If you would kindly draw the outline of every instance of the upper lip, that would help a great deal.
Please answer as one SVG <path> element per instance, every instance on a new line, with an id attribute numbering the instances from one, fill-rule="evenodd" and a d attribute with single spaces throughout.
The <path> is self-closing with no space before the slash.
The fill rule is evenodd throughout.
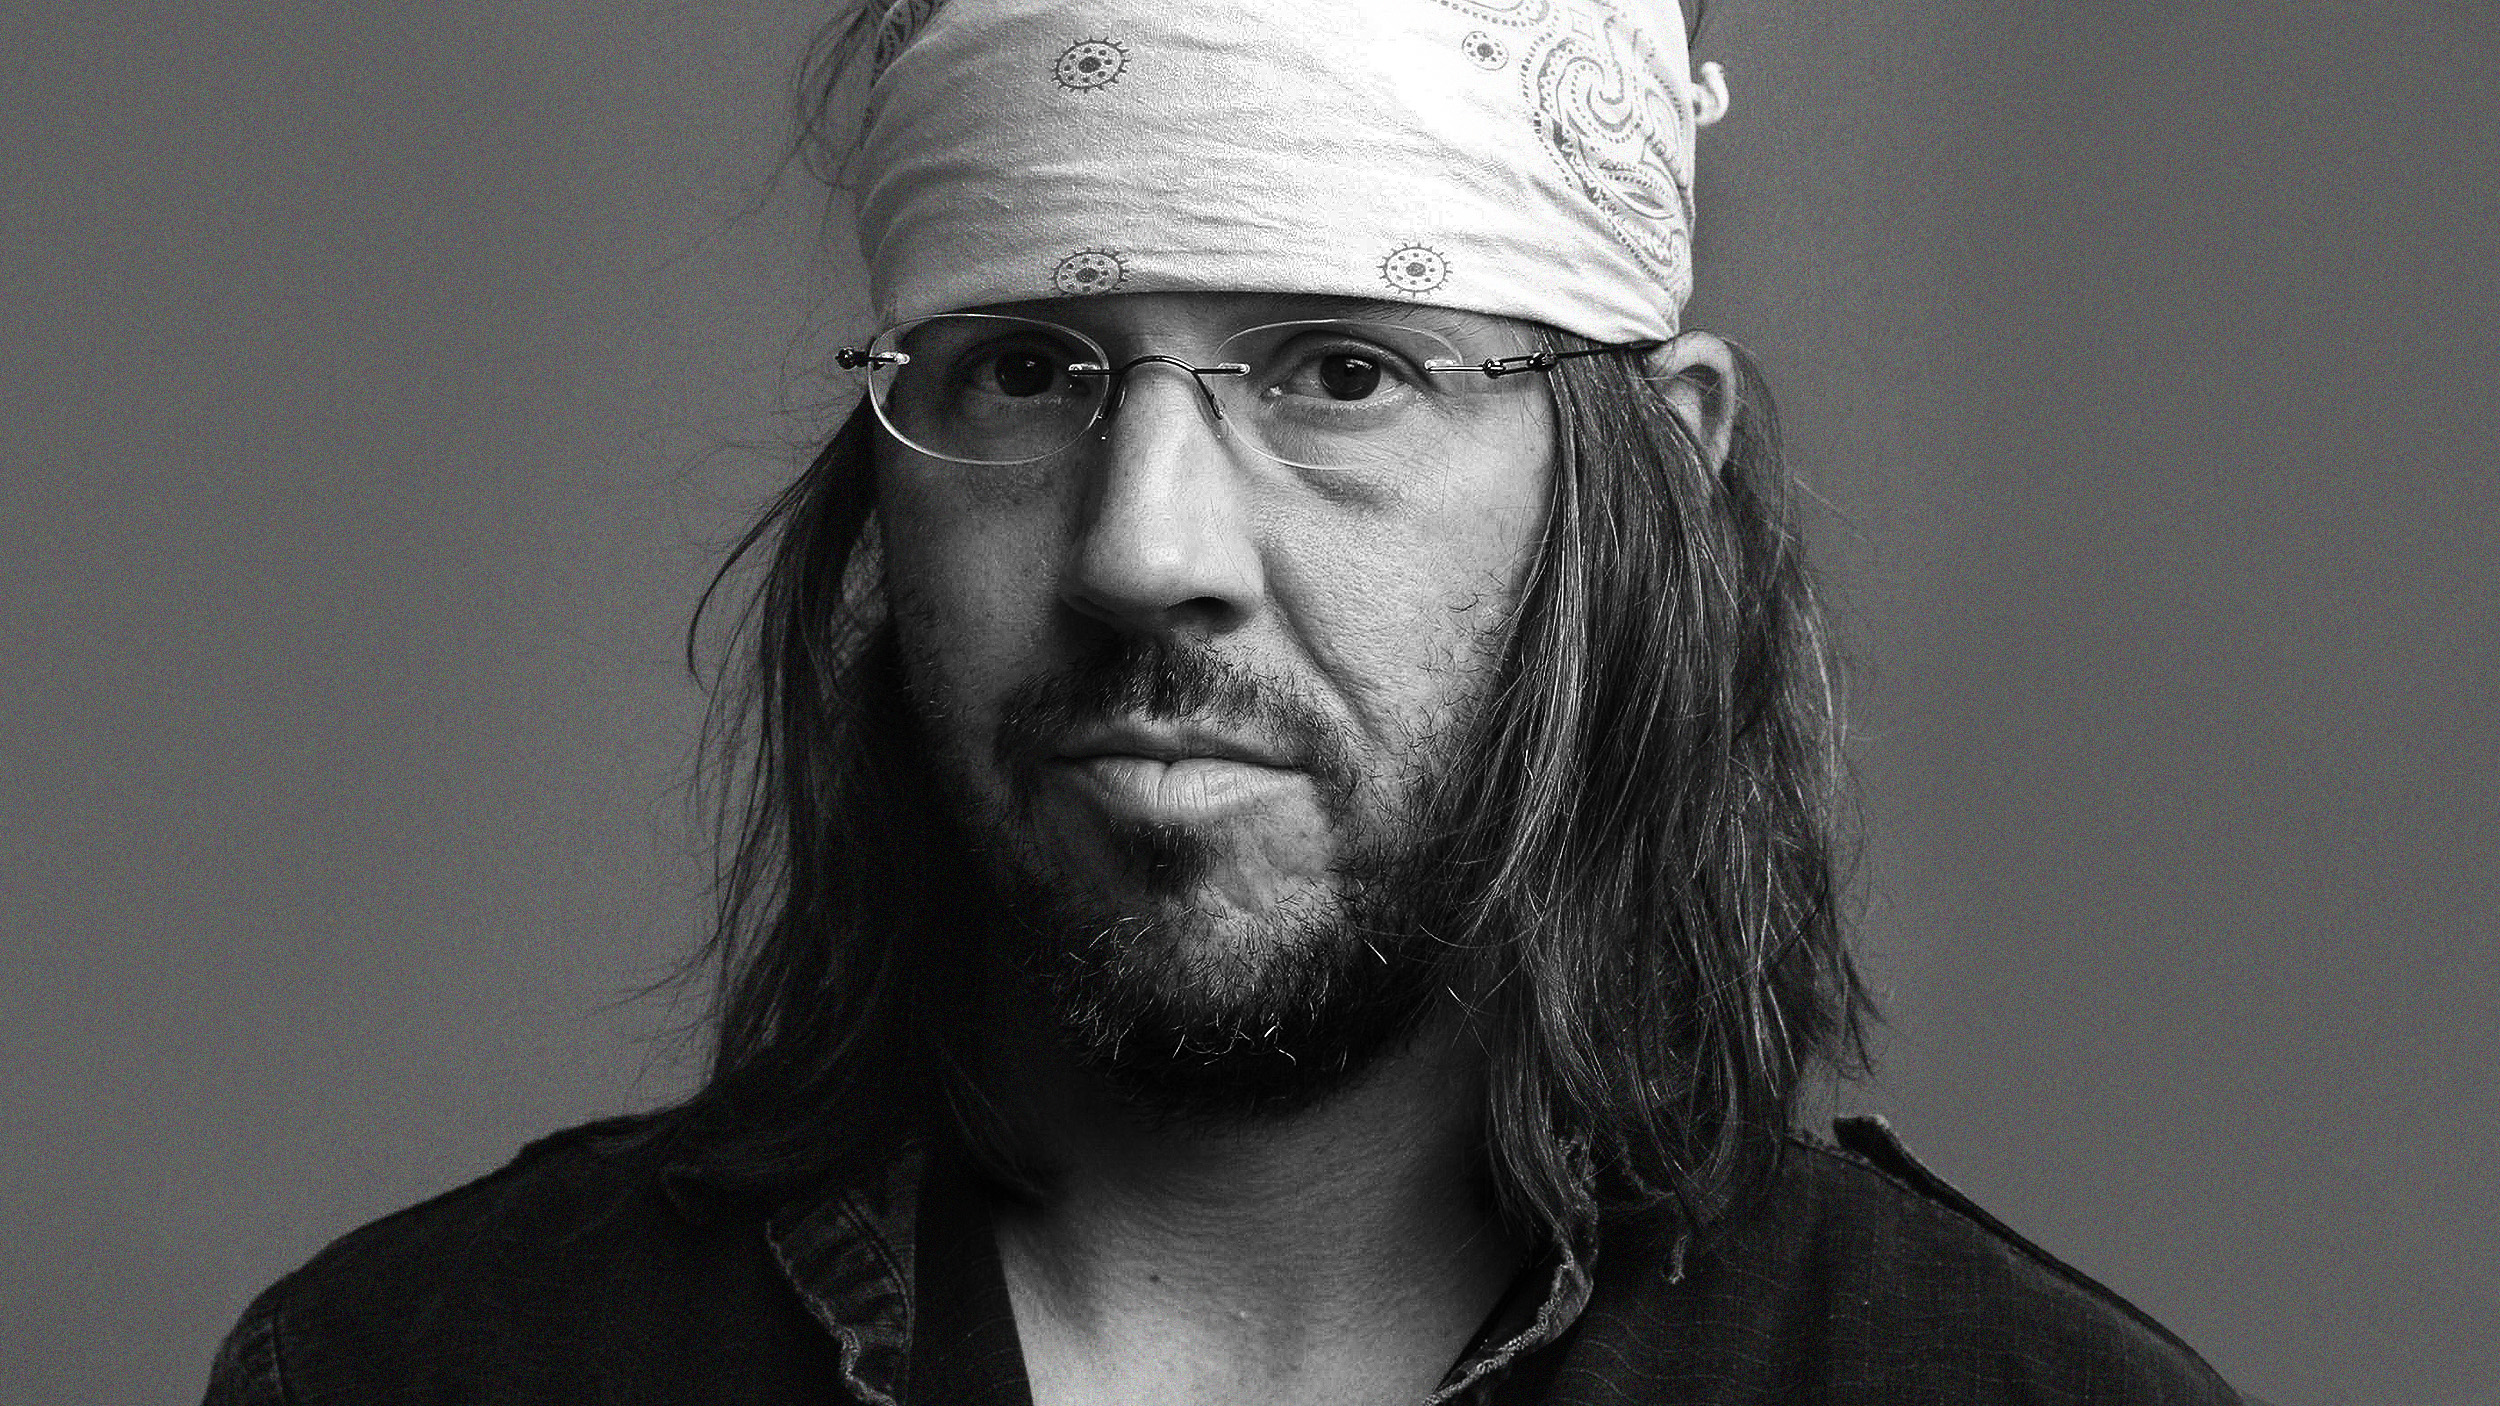
<path id="1" fill-rule="evenodd" d="M 1070 760 L 1113 755 L 1139 756 L 1169 762 L 1192 758 L 1212 758 L 1280 768 L 1291 765 L 1277 750 L 1231 732 L 1198 722 L 1129 720 L 1095 725 L 1070 734 L 1058 748 L 1059 756 Z"/>

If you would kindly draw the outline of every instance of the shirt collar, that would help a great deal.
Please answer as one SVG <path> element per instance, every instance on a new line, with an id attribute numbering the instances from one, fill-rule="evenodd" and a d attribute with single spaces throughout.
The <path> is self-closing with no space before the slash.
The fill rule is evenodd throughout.
<path id="1" fill-rule="evenodd" d="M 909 1357 L 914 1317 L 915 1251 L 920 1192 L 927 1159 L 921 1142 L 900 1143 L 881 1167 L 830 1180 L 782 1202 L 766 1219 L 766 1238 L 783 1273 L 811 1313 L 837 1340 L 845 1385 L 871 1406 L 900 1406 L 902 1376 Z"/>
<path id="2" fill-rule="evenodd" d="M 874 1164 L 854 1163 L 838 1173 L 778 1196 L 765 1212 L 765 1236 L 778 1266 L 807 1309 L 837 1342 L 845 1386 L 869 1406 L 901 1406 L 915 1323 L 916 1264 L 921 1194 L 930 1159 L 924 1140 L 900 1139 Z M 1559 1339 L 1578 1320 L 1590 1297 L 1597 1238 L 1594 1214 L 1584 1214 L 1566 1235 L 1548 1244 L 1436 1389 L 1418 1406 L 1461 1406 L 1478 1400 L 1517 1359 Z M 692 1190 L 706 1180 L 700 1169 L 673 1167 L 669 1178 L 682 1206 L 693 1202 Z"/>

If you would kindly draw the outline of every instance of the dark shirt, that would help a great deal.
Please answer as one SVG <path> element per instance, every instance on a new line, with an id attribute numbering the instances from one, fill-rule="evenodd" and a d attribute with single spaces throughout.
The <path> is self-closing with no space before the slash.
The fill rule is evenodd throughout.
<path id="1" fill-rule="evenodd" d="M 1033 1406 L 993 1226 L 979 1182 L 960 1158 L 939 1158 L 927 1176 L 916 1229 L 915 1320 L 905 1380 L 904 1406 Z"/>
<path id="2" fill-rule="evenodd" d="M 659 1149 L 645 1120 L 621 1119 L 579 1128 L 534 1144 L 500 1172 L 352 1233 L 256 1299 L 219 1353 L 209 1403 L 704 1403 L 709 1406 L 860 1402 L 889 1406 L 1030 1406 L 987 1211 L 959 1165 L 904 1139 L 861 1137 L 876 1152 L 849 1174 L 769 1193 L 724 1184 Z M 2010 1232 L 1917 1164 L 1879 1122 L 1844 1119 L 1833 1143 L 1795 1137 L 1767 1194 L 1680 1254 L 1674 1220 L 1662 1213 L 1613 1214 L 1579 1247 L 1555 1247 L 1428 1400 L 1448 1406 L 1621 1406 L 1625 1403 L 2232 1403 L 2240 1400 L 2192 1351 L 2142 1313 Z"/>

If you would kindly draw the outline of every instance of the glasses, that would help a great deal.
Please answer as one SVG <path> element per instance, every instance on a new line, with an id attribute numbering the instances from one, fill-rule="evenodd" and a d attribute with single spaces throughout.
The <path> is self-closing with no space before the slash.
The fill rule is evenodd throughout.
<path id="1" fill-rule="evenodd" d="M 865 371 L 873 412 L 896 440 L 926 455 L 968 465 L 1002 466 L 1034 463 L 1061 454 L 1117 414 L 1132 375 L 1152 365 L 1189 375 L 1223 438 L 1277 463 L 1310 469 L 1391 471 L 1444 464 L 1501 421 L 1541 413 L 1546 402 L 1519 378 L 1576 357 L 1655 348 L 1653 341 L 1559 351 L 1522 345 L 1529 335 L 1505 323 L 1445 332 L 1404 323 L 1335 319 L 1279 322 L 1248 328 L 1223 339 L 1205 365 L 1155 353 L 1118 362 L 1085 333 L 1046 321 L 1002 314 L 952 313 L 902 323 L 862 347 L 841 348 L 836 365 Z"/>

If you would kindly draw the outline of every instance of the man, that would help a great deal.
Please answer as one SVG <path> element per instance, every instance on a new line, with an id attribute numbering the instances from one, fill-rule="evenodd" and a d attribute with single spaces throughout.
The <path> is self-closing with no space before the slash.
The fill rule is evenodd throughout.
<path id="1" fill-rule="evenodd" d="M 232 1401 L 1151 1403 L 2235 1400 L 2160 1327 L 2004 1230 L 1864 1123 L 1827 1145 L 1789 1131 L 1801 1084 L 1856 1059 L 1867 1005 L 1840 931 L 1827 809 L 1832 732 L 1814 611 L 1759 377 L 1724 341 L 1676 326 L 1689 272 L 1693 134 L 1726 104 L 1715 68 L 1689 69 L 1682 18 L 1658 0 L 893 0 L 838 28 L 811 119 L 847 162 L 882 332 L 841 357 L 864 378 L 864 402 L 757 530 L 751 668 L 727 715 L 750 769 L 714 952 L 725 975 L 712 1077 L 683 1107 L 559 1134 L 490 1178 L 352 1235 L 256 1303 L 222 1354 L 211 1398 Z M 864 84 L 856 133 L 830 136 Z"/>

